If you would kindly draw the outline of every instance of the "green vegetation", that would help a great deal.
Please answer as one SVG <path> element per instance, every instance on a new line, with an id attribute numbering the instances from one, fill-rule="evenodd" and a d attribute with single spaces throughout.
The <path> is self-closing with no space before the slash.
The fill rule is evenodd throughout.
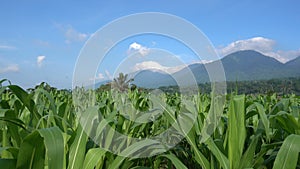
<path id="1" fill-rule="evenodd" d="M 119 77 L 115 78 L 111 84 L 112 88 L 115 88 L 122 92 L 126 91 L 126 89 L 127 91 L 130 85 L 130 82 L 134 81 L 132 80 L 134 79 L 128 79 L 128 74 L 125 74 L 125 76 L 122 72 L 121 74 L 120 72 Z"/>
<path id="2" fill-rule="evenodd" d="M 181 96 L 177 93 L 159 94 L 166 105 L 165 112 L 152 122 L 139 124 L 129 120 L 121 113 L 116 100 L 121 99 L 126 99 L 132 102 L 130 112 L 132 116 L 138 115 L 150 109 L 153 104 L 148 98 L 147 91 L 123 88 L 118 94 L 118 98 L 114 98 L 113 92 L 109 90 L 103 90 L 95 93 L 95 100 L 96 106 L 85 110 L 87 114 L 101 114 L 112 129 L 129 136 L 137 138 L 144 138 L 154 136 L 161 133 L 171 126 L 176 120 L 175 116 L 181 116 L 180 108 L 197 114 L 196 121 L 189 133 L 176 146 L 165 152 L 150 157 L 140 158 L 133 158 L 118 156 L 99 147 L 88 135 L 95 135 L 102 141 L 101 146 L 108 147 L 116 144 L 118 137 L 112 132 L 108 132 L 108 137 L 104 138 L 101 132 L 103 121 L 98 119 L 93 121 L 98 131 L 91 130 L 87 134 L 79 124 L 80 116 L 74 112 L 83 109 L 80 104 L 73 104 L 79 101 L 72 98 L 72 91 L 64 90 L 59 90 L 43 83 L 35 88 L 27 91 L 18 86 L 9 84 L 10 83 L 2 79 L 0 87 L 0 163 L 1 169 L 11 168 L 36 169 L 46 168 L 51 169 L 60 169 L 67 168 L 71 169 L 114 168 L 154 168 L 158 169 L 165 168 L 227 168 L 239 169 L 246 168 L 262 168 L 287 169 L 300 168 L 299 150 L 300 144 L 300 97 L 294 94 L 278 96 L 277 94 L 237 95 L 233 93 L 226 96 L 226 102 L 219 124 L 209 139 L 201 143 L 203 124 L 212 105 L 211 95 L 207 94 L 196 94 L 192 96 Z M 150 142 L 144 142 L 123 150 L 129 153 L 139 154 L 139 146 L 152 152 L 159 152 L 160 148 Z M 91 91 L 80 88 L 76 88 L 82 99 L 83 106 Z M 182 107 L 183 102 L 190 103 Z"/>
<path id="3" fill-rule="evenodd" d="M 263 80 L 251 81 L 239 81 L 233 82 L 231 81 L 227 82 L 227 92 L 230 93 L 237 90 L 238 88 L 238 93 L 241 94 L 270 94 L 275 93 L 280 96 L 290 94 L 295 94 L 299 96 L 300 94 L 300 78 L 282 78 L 280 79 Z M 211 92 L 211 84 L 209 83 L 203 83 L 199 84 L 199 89 L 200 89 L 202 93 L 206 93 L 207 94 Z M 179 88 L 176 86 L 168 86 L 158 88 L 165 92 L 171 93 L 175 93 L 179 91 Z"/>

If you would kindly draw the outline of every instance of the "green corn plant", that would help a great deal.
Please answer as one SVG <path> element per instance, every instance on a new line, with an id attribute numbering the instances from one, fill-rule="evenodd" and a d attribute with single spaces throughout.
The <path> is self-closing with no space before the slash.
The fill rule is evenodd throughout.
<path id="1" fill-rule="evenodd" d="M 7 80 L 0 80 L 0 166 L 5 169 L 22 168 L 53 168 L 57 169 L 74 168 L 94 169 L 111 168 L 153 168 L 157 169 L 166 168 L 208 168 L 225 169 L 234 168 L 238 169 L 247 168 L 300 168 L 299 152 L 300 142 L 299 138 L 300 130 L 300 97 L 295 95 L 286 95 L 278 98 L 277 94 L 243 95 L 227 95 L 225 99 L 225 105 L 217 106 L 221 100 L 213 99 L 211 95 L 199 93 L 191 96 L 177 93 L 161 93 L 154 95 L 149 94 L 149 90 L 142 91 L 137 88 L 119 91 L 110 90 L 102 91 L 80 88 L 76 88 L 72 90 L 60 90 L 43 83 L 33 89 L 25 90 L 18 86 L 12 84 Z M 174 133 L 170 141 L 183 138 L 175 147 L 168 149 L 159 145 L 157 141 L 151 140 L 136 142 L 132 139 L 121 140 L 115 131 L 123 135 L 134 138 L 150 138 L 163 133 L 171 126 L 185 136 Z M 141 158 L 133 158 L 129 156 L 146 155 L 141 153 L 142 149 L 147 151 L 149 157 Z M 186 123 L 193 124 L 191 130 L 185 132 Z M 120 155 L 107 151 L 108 147 Z M 214 111 L 221 113 L 215 117 Z M 219 123 L 212 123 L 217 119 Z"/>

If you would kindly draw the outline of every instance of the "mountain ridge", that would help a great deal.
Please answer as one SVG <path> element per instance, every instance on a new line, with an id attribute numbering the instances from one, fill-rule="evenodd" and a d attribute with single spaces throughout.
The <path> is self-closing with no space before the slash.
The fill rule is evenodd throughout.
<path id="1" fill-rule="evenodd" d="M 296 77 L 300 77 L 300 56 L 292 60 L 285 63 L 280 62 L 276 59 L 253 50 L 242 50 L 227 55 L 220 60 L 223 66 L 226 79 L 226 81 L 238 81 L 261 80 L 265 80 L 277 78 Z M 211 62 L 203 64 L 204 63 L 195 63 L 187 66 L 178 71 L 171 74 L 167 74 L 163 72 L 157 71 L 147 70 L 143 70 L 135 74 L 133 85 L 134 84 L 141 87 L 152 88 L 157 88 L 163 86 L 173 86 L 177 85 L 176 80 L 181 79 L 187 79 L 190 72 L 194 76 L 197 83 L 205 83 L 210 82 L 209 76 L 207 72 L 206 67 L 212 66 L 216 66 L 216 61 Z M 181 84 L 189 84 L 189 80 L 181 82 Z"/>

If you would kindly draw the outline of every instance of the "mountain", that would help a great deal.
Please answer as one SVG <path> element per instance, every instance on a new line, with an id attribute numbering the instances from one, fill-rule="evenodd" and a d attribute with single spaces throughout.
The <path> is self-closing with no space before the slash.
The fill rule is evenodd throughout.
<path id="1" fill-rule="evenodd" d="M 285 66 L 288 71 L 288 73 L 286 74 L 288 74 L 292 77 L 299 77 L 300 75 L 300 56 L 286 63 Z"/>
<path id="2" fill-rule="evenodd" d="M 159 71 L 146 70 L 142 70 L 142 71 L 137 72 L 134 77 L 134 82 L 132 83 L 138 86 L 149 88 L 156 88 L 162 86 L 168 86 L 172 85 L 173 86 L 177 84 L 176 82 L 170 74 L 167 74 L 163 72 Z"/>
<path id="3" fill-rule="evenodd" d="M 224 69 L 225 76 L 227 81 L 236 81 L 255 80 L 259 80 L 276 78 L 291 77 L 300 76 L 299 71 L 296 69 L 291 70 L 291 65 L 286 65 L 280 62 L 273 58 L 264 55 L 258 52 L 250 50 L 246 50 L 244 51 L 239 51 L 228 55 L 221 59 L 222 64 Z M 180 78 L 184 78 L 190 70 L 193 73 L 198 83 L 205 83 L 210 81 L 208 73 L 206 69 L 210 70 L 214 70 L 214 68 L 219 68 L 219 63 L 215 62 L 204 64 L 192 64 L 178 72 L 174 73 L 173 76 Z M 298 68 L 300 65 L 300 57 L 297 63 L 293 62 L 293 66 Z M 211 75 L 215 72 L 211 71 Z"/>
<path id="4" fill-rule="evenodd" d="M 227 82 L 228 81 L 235 81 L 258 80 L 265 80 L 277 78 L 296 77 L 300 77 L 300 55 L 299 57 L 284 64 L 273 58 L 252 50 L 245 50 L 243 51 L 239 51 L 228 55 L 224 57 L 220 60 L 222 62 Z M 217 62 L 212 62 L 205 64 L 192 64 L 184 68 L 179 71 L 172 74 L 167 74 L 163 72 L 148 70 L 144 70 L 137 73 L 134 77 L 134 83 L 138 86 L 150 88 L 156 88 L 162 86 L 170 86 L 178 84 L 183 85 L 189 85 L 193 79 L 188 79 L 190 76 L 194 77 L 197 83 L 203 83 L 210 82 L 208 73 L 206 69 L 212 68 L 211 70 L 215 69 L 220 68 Z M 214 71 L 210 72 L 214 74 Z"/>
<path id="5" fill-rule="evenodd" d="M 244 50 L 246 51 L 239 51 L 228 55 L 221 60 L 223 64 L 226 76 L 227 81 L 234 81 L 239 80 L 237 81 L 250 80 L 257 80 L 277 78 L 281 78 L 286 76 L 286 74 L 285 65 L 277 60 L 273 58 L 264 55 L 258 52 L 249 50 Z"/>
<path id="6" fill-rule="evenodd" d="M 296 58 L 292 60 L 287 62 L 286 65 L 291 66 L 299 66 L 300 64 L 300 56 L 296 57 Z"/>
<path id="7" fill-rule="evenodd" d="M 111 80 L 107 80 L 103 81 L 95 83 L 95 85 L 91 88 L 98 88 L 102 85 L 104 85 L 111 82 Z"/>

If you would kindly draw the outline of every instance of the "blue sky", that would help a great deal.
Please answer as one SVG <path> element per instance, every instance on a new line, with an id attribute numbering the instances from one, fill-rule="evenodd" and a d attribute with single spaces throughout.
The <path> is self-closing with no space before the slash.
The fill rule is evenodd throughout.
<path id="1" fill-rule="evenodd" d="M 300 17 L 299 13 L 300 1 L 296 0 L 226 0 L 205 0 L 188 0 L 184 1 L 174 0 L 138 0 L 82 1 L 29 0 L 23 1 L 1 1 L 0 10 L 0 79 L 6 78 L 17 84 L 26 88 L 34 86 L 43 81 L 59 88 L 71 88 L 74 68 L 81 49 L 90 36 L 103 26 L 120 17 L 141 12 L 160 12 L 172 14 L 183 18 L 195 25 L 203 32 L 212 43 L 221 57 L 237 50 L 250 49 L 255 49 L 280 61 L 285 62 L 300 55 Z M 114 65 L 118 65 L 123 58 L 129 56 L 128 52 L 132 50 L 138 52 L 142 51 L 146 52 L 152 48 L 164 49 L 181 59 L 188 64 L 195 61 L 194 57 L 190 51 L 179 43 L 159 36 L 148 36 L 140 37 L 136 36 L 128 39 L 121 43 L 110 52 L 106 67 L 101 65 L 94 79 L 103 80 L 110 78 L 116 71 Z M 150 65 L 167 69 L 167 65 L 161 65 L 148 61 L 139 65 L 144 66 Z M 113 55 L 121 56 L 119 58 Z"/>

